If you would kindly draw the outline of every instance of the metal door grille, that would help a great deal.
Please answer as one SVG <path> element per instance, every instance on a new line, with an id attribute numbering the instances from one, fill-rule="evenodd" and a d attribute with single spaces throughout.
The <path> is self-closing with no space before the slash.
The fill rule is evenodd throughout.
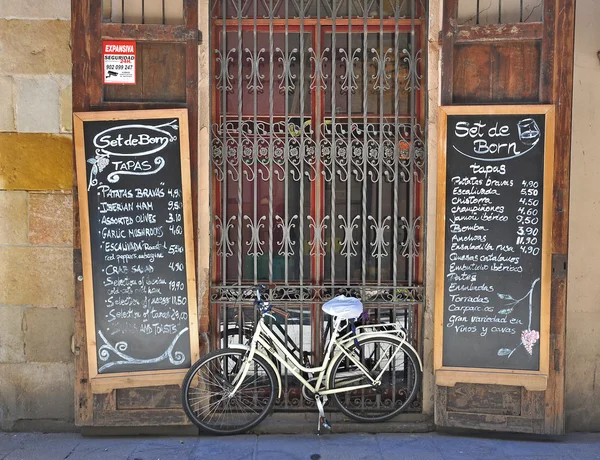
<path id="1" fill-rule="evenodd" d="M 503 24 L 537 22 L 543 22 L 544 4 L 544 0 L 459 0 L 458 7 L 458 23 L 462 25 L 474 25 Z"/>
<path id="2" fill-rule="evenodd" d="M 173 25 L 184 24 L 184 4 L 183 0 L 102 0 L 102 6 L 103 22 L 108 23 L 137 24 L 154 24 Z"/>
<path id="3" fill-rule="evenodd" d="M 291 347 L 314 364 L 322 349 L 326 322 L 319 305 L 339 293 L 360 297 L 374 320 L 402 320 L 413 343 L 419 348 L 419 327 L 423 302 L 424 238 L 425 120 L 424 79 L 427 11 L 421 0 L 216 0 L 212 5 L 213 90 L 211 135 L 213 234 L 211 301 L 211 328 L 215 346 L 244 339 L 247 323 L 253 316 L 251 286 L 259 282 L 275 283 L 269 297 L 293 315 L 282 324 L 292 338 Z M 291 379 L 285 378 L 283 409 L 306 406 Z"/>

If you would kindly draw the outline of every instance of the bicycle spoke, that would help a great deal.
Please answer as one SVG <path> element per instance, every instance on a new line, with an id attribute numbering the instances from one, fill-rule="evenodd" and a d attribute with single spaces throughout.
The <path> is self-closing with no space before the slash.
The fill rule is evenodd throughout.
<path id="1" fill-rule="evenodd" d="M 184 408 L 192 421 L 201 428 L 216 434 L 232 433 L 240 433 L 259 423 L 268 413 L 274 401 L 276 388 L 273 374 L 266 363 L 259 357 L 255 357 L 246 370 L 242 364 L 246 352 L 238 350 L 219 350 L 208 355 L 190 370 L 184 381 Z M 234 392 L 236 380 L 240 386 Z"/>
<path id="2" fill-rule="evenodd" d="M 333 365 L 330 380 L 330 388 L 349 388 L 347 391 L 333 394 L 334 398 L 344 413 L 360 421 L 381 421 L 389 419 L 406 408 L 415 397 L 419 380 L 416 357 L 411 356 L 409 351 L 401 346 L 400 342 L 393 338 L 384 336 L 364 339 L 357 346 L 352 349 L 352 359 L 341 355 Z M 365 388 L 353 390 L 349 387 L 364 385 L 372 382 L 371 377 L 379 382 L 370 388 Z M 404 378 L 405 374 L 411 378 Z M 405 395 L 402 399 L 398 395 Z"/>

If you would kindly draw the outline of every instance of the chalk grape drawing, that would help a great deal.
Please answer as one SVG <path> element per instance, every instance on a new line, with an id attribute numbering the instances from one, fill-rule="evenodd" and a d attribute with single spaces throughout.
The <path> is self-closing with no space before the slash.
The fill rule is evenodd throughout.
<path id="1" fill-rule="evenodd" d="M 92 186 L 95 186 L 99 183 L 96 177 L 98 173 L 102 172 L 109 163 L 109 154 L 103 154 L 96 150 L 96 156 L 87 160 L 88 163 L 92 164 L 92 168 L 91 170 L 88 191 L 90 190 Z"/>
<path id="2" fill-rule="evenodd" d="M 534 289 L 537 283 L 540 282 L 540 278 L 536 278 L 531 285 L 530 290 L 522 297 L 518 299 L 513 298 L 510 294 L 497 293 L 499 298 L 507 302 L 504 309 L 500 310 L 497 314 L 503 314 L 507 316 L 511 314 L 515 308 L 519 306 L 523 301 L 528 300 L 529 316 L 529 320 L 527 329 L 521 332 L 521 342 L 512 349 L 508 348 L 502 348 L 497 351 L 498 356 L 507 356 L 509 359 L 515 351 L 522 345 L 528 353 L 532 355 L 534 346 L 540 338 L 539 331 L 533 330 L 531 328 L 532 314 L 533 305 L 532 307 L 533 293 Z"/>

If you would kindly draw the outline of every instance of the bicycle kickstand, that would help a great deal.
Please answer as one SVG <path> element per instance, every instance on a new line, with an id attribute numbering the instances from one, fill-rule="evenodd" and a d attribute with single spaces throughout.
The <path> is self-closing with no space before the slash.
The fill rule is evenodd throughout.
<path id="1" fill-rule="evenodd" d="M 324 409 L 324 405 L 327 401 L 327 396 L 322 397 L 319 395 L 315 395 L 315 398 L 319 412 L 319 417 L 318 424 L 317 435 L 321 436 L 321 425 L 327 429 L 331 431 L 332 427 L 328 422 L 325 416 Z"/>

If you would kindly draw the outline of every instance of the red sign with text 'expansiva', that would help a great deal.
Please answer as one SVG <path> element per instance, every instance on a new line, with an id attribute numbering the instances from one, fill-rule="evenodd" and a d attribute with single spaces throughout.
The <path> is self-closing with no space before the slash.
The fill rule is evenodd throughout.
<path id="1" fill-rule="evenodd" d="M 103 41 L 103 84 L 136 84 L 136 41 L 121 41 Z"/>

